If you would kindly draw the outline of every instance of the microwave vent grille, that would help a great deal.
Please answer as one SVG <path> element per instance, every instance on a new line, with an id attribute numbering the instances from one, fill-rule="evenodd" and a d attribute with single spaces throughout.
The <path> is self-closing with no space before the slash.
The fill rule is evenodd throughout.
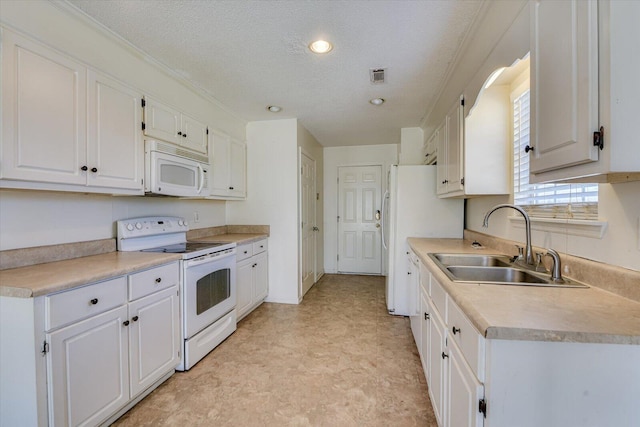
<path id="1" fill-rule="evenodd" d="M 189 159 L 204 163 L 208 163 L 209 161 L 208 157 L 204 155 L 182 148 L 169 144 L 157 142 L 155 147 L 157 151 L 175 155 Z"/>

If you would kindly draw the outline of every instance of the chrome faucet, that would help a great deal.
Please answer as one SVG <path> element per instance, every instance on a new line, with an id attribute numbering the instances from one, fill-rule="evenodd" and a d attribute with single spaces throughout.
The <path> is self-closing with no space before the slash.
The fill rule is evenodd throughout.
<path id="1" fill-rule="evenodd" d="M 555 282 L 561 283 L 565 281 L 563 280 L 561 272 L 561 261 L 558 252 L 552 249 L 547 249 L 547 253 L 544 255 L 552 257 L 553 261 L 551 279 Z"/>
<path id="2" fill-rule="evenodd" d="M 519 212 L 523 215 L 525 221 L 526 237 L 525 263 L 530 266 L 534 266 L 535 264 L 531 242 L 531 229 L 530 220 L 528 215 L 525 210 L 515 205 L 509 204 L 501 204 L 495 206 L 485 215 L 483 223 L 483 227 L 488 227 L 488 223 L 489 217 L 493 212 L 501 208 L 511 208 Z"/>

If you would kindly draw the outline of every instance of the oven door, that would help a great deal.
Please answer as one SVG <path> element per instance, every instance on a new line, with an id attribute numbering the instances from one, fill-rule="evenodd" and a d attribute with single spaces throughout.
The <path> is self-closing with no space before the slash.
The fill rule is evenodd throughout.
<path id="1" fill-rule="evenodd" d="M 187 197 L 208 196 L 207 179 L 208 165 L 200 162 L 169 154 L 156 151 L 150 151 L 149 162 L 149 186 L 146 191 L 156 194 Z"/>
<path id="2" fill-rule="evenodd" d="M 236 258 L 235 251 L 215 256 L 215 254 L 184 261 L 183 299 L 184 339 L 188 339 L 220 318 L 235 308 L 236 302 Z"/>

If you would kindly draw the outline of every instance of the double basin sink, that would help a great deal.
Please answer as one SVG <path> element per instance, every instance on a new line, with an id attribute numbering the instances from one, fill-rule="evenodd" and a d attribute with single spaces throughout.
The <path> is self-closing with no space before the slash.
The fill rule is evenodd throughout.
<path id="1" fill-rule="evenodd" d="M 585 288 L 589 286 L 566 278 L 561 282 L 557 282 L 551 279 L 550 273 L 529 271 L 513 262 L 511 258 L 505 255 L 429 253 L 428 255 L 445 274 L 454 282 L 467 283 L 476 283 L 510 285 L 537 286 L 579 288 Z"/>

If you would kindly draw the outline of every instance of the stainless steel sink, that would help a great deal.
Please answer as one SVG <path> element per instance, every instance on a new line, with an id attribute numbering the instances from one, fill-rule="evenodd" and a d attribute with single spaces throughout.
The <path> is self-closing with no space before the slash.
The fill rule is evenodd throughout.
<path id="1" fill-rule="evenodd" d="M 469 254 L 448 254 L 439 253 L 431 255 L 444 266 L 477 266 L 492 267 L 496 266 L 503 267 L 507 267 L 511 266 L 510 257 L 503 255 Z"/>
<path id="2" fill-rule="evenodd" d="M 533 275 L 523 270 L 506 267 L 479 267 L 457 266 L 451 266 L 446 269 L 454 276 L 456 281 L 492 283 L 506 283 L 529 284 L 546 284 L 548 281 Z"/>
<path id="3" fill-rule="evenodd" d="M 536 286 L 557 287 L 587 288 L 587 285 L 566 278 L 561 282 L 552 281 L 550 273 L 544 273 L 529 271 L 519 267 L 511 262 L 511 258 L 505 255 L 467 254 L 456 254 L 430 253 L 429 256 L 452 281 L 460 283 L 474 283 L 508 285 Z"/>

